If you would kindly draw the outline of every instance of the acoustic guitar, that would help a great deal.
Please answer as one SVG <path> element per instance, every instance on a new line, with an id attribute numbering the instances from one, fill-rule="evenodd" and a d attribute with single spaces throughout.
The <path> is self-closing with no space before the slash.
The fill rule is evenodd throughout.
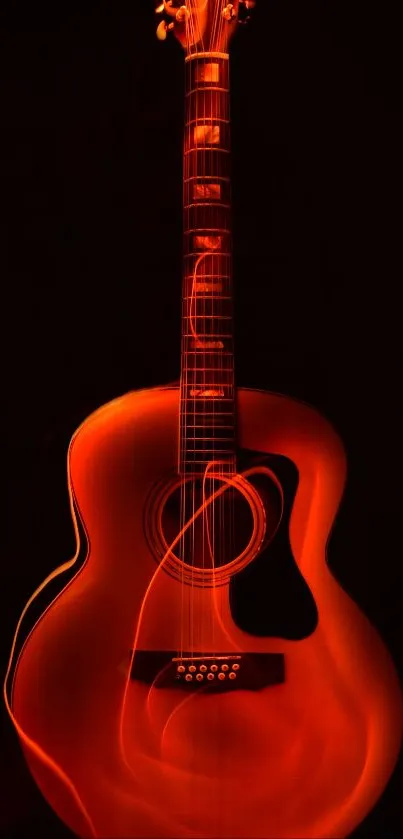
<path id="1" fill-rule="evenodd" d="M 17 627 L 4 687 L 4 697 L 32 775 L 51 808 L 78 837 L 182 839 L 318 839 L 348 836 L 375 804 L 390 777 L 398 755 L 402 729 L 402 698 L 392 659 L 374 628 L 330 572 L 326 559 L 327 544 L 347 477 L 343 444 L 329 423 L 314 408 L 283 395 L 235 387 L 231 269 L 229 43 L 235 29 L 251 15 L 253 0 L 187 0 L 186 6 L 163 0 L 157 34 L 162 41 L 172 32 L 183 47 L 186 85 L 183 180 L 184 203 L 181 372 L 179 385 L 135 391 L 109 402 L 86 419 L 73 436 L 68 453 L 68 485 L 77 545 L 76 555 L 53 572 L 28 601 Z M 282 625 L 282 602 L 275 588 L 270 597 L 274 629 L 268 636 L 246 630 L 238 593 L 251 603 L 263 601 L 258 571 L 268 563 L 286 576 L 302 620 L 290 628 Z M 21 623 L 32 603 L 57 580 L 58 592 L 42 611 L 16 655 Z"/>

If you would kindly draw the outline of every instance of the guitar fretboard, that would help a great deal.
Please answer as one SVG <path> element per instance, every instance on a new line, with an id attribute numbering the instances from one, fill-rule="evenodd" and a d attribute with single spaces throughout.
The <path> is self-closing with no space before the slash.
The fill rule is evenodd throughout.
<path id="1" fill-rule="evenodd" d="M 181 404 L 180 419 L 180 473 L 203 473 L 211 459 L 224 461 L 221 471 L 231 474 L 235 469 L 235 408 L 231 260 L 230 159 L 229 84 L 229 58 L 212 53 L 194 56 L 186 60 L 186 92 L 183 183 L 184 217 L 184 266 L 182 308 Z"/>

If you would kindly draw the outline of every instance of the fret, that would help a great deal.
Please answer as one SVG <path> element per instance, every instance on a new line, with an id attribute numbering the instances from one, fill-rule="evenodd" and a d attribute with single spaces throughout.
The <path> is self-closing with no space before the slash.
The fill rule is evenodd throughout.
<path id="1" fill-rule="evenodd" d="M 213 251 L 203 255 L 203 272 L 202 276 L 204 276 L 204 272 L 208 267 L 209 260 L 214 257 L 219 260 L 230 260 L 232 254 L 227 250 L 222 250 L 218 251 Z M 196 251 L 187 250 L 184 255 L 185 266 L 187 261 L 192 260 L 192 272 L 196 270 L 200 273 L 201 270 L 200 265 L 200 252 L 195 250 Z"/>
<path id="2" fill-rule="evenodd" d="M 194 152 L 198 152 L 202 151 L 203 152 L 205 151 L 204 147 L 200 148 L 202 147 L 195 145 L 197 146 L 185 149 L 184 154 L 186 156 Z M 229 153 L 230 155 L 230 150 L 228 148 L 218 147 L 214 147 L 214 153 L 219 153 L 228 155 Z M 210 149 L 207 150 L 210 151 Z"/>
<path id="3" fill-rule="evenodd" d="M 228 351 L 214 350 L 213 349 L 205 351 L 202 347 L 198 350 L 184 350 L 184 356 L 193 355 L 197 357 L 193 360 L 195 361 L 205 355 L 215 355 L 219 358 L 226 357 L 232 357 L 233 353 Z"/>
<path id="4" fill-rule="evenodd" d="M 213 51 L 208 51 L 206 52 L 199 52 L 187 55 L 185 58 L 185 63 L 193 61 L 199 61 L 204 58 L 211 60 L 211 58 L 217 58 L 229 61 L 229 53 L 225 52 Z"/>
<path id="5" fill-rule="evenodd" d="M 235 462 L 235 455 L 227 453 L 221 454 L 218 452 L 213 453 L 211 452 L 209 457 L 193 459 L 189 458 L 183 459 L 180 464 L 185 468 L 186 471 L 195 472 L 194 466 L 203 466 L 197 474 L 203 473 L 208 465 L 213 463 L 219 459 L 220 463 L 217 463 L 217 472 L 224 474 L 227 470 L 231 470 L 231 474 L 236 471 Z M 220 462 L 225 460 L 225 463 Z"/>
<path id="6" fill-rule="evenodd" d="M 233 368 L 232 366 L 228 368 L 214 367 L 196 368 L 192 368 L 184 367 L 184 374 L 192 372 L 204 372 L 202 373 L 208 372 L 233 373 Z"/>
<path id="7" fill-rule="evenodd" d="M 190 300 L 208 300 L 214 303 L 215 300 L 231 300 L 232 303 L 232 297 L 226 297 L 222 294 L 217 294 L 214 293 L 210 294 L 198 294 L 197 297 L 193 294 L 192 297 L 182 297 L 183 302 Z"/>
<path id="8" fill-rule="evenodd" d="M 188 251 L 184 256 L 185 259 L 189 258 L 193 258 L 195 261 L 201 256 L 200 251 Z M 230 257 L 231 255 L 230 253 L 222 251 L 216 251 L 218 252 L 214 252 L 214 254 L 215 255 L 221 257 L 219 256 L 226 257 Z M 212 256 L 213 254 L 213 253 L 209 253 L 205 255 L 208 256 Z"/>
<path id="9" fill-rule="evenodd" d="M 195 425 L 187 424 L 186 428 L 189 429 L 199 429 L 205 431 L 209 429 L 210 427 L 212 431 L 215 431 L 215 429 L 212 425 L 211 427 L 201 424 L 203 425 Z M 219 424 L 219 430 L 225 429 L 231 429 L 233 432 L 235 429 L 234 425 L 223 425 Z"/>
<path id="10" fill-rule="evenodd" d="M 186 434 L 188 439 L 206 439 L 210 441 L 212 440 L 214 435 L 221 435 L 222 438 L 226 440 L 233 439 L 235 431 L 235 425 L 227 426 L 220 424 L 218 426 L 212 425 L 206 425 L 202 424 L 196 425 L 186 424 L 186 428 L 182 429 Z M 217 439 L 217 436 L 213 438 Z"/>
<path id="11" fill-rule="evenodd" d="M 194 459 L 188 459 L 188 458 L 181 460 L 181 466 L 186 473 L 193 473 L 197 475 L 203 474 L 207 466 L 219 459 L 220 463 L 217 463 L 217 472 L 223 474 L 234 474 L 236 471 L 236 464 L 235 455 L 219 455 L 219 457 L 211 457 L 210 453 L 210 457 Z M 201 467 L 196 470 L 195 467 Z M 225 461 L 224 464 L 220 461 Z"/>
<path id="12" fill-rule="evenodd" d="M 205 282 L 204 277 L 196 280 L 185 278 L 187 281 L 183 290 L 184 296 L 181 300 L 191 300 L 197 297 L 197 300 L 204 299 L 219 299 L 220 297 L 225 300 L 232 300 L 232 297 L 228 293 L 229 289 L 224 289 L 223 283 L 219 282 Z"/>
<path id="13" fill-rule="evenodd" d="M 184 231 L 185 235 L 194 234 L 198 234 L 202 232 L 204 233 L 225 234 L 230 234 L 231 232 L 230 230 L 222 228 L 214 228 L 201 227 L 197 228 L 191 228 Z"/>
<path id="14" fill-rule="evenodd" d="M 226 443 L 234 442 L 234 435 L 235 429 L 233 426 L 226 434 L 226 430 L 222 426 L 218 427 L 212 426 L 203 426 L 196 430 L 187 426 L 183 430 L 186 436 L 187 441 L 193 440 L 200 441 L 204 441 L 209 443 L 213 443 L 218 440 L 224 441 Z"/>
<path id="15" fill-rule="evenodd" d="M 203 88 L 195 87 L 190 90 L 186 92 L 185 96 L 188 98 L 192 96 L 193 94 L 203 92 L 208 92 L 212 91 L 216 92 L 220 92 L 228 94 L 229 92 L 229 88 L 216 86 L 217 85 L 207 86 L 209 87 L 203 85 Z"/>
<path id="16" fill-rule="evenodd" d="M 210 442 L 214 444 L 215 443 L 224 443 L 233 444 L 233 440 L 229 440 L 228 437 L 216 437 L 212 441 L 210 437 L 190 437 L 187 434 L 186 442 L 192 442 L 192 443 L 200 441 L 202 443 Z M 190 452 L 194 450 L 192 449 L 186 448 L 186 451 Z M 194 451 L 202 451 L 202 449 L 197 449 Z M 210 449 L 205 449 L 205 451 L 210 451 Z"/>
<path id="17" fill-rule="evenodd" d="M 198 399 L 195 397 L 185 397 L 181 396 L 179 401 L 186 402 L 190 402 L 194 403 L 200 401 L 204 402 L 205 401 L 214 401 L 216 400 L 220 402 L 233 402 L 233 397 L 225 397 L 221 396 L 217 397 L 204 397 L 206 398 L 201 397 Z"/>
<path id="18" fill-rule="evenodd" d="M 191 430 L 194 426 L 195 422 L 199 424 L 197 427 L 203 428 L 205 432 L 211 432 L 213 434 L 220 434 L 222 429 L 228 428 L 228 419 L 220 420 L 218 414 L 212 415 L 204 415 L 197 419 L 192 411 L 187 416 L 183 415 L 183 421 L 181 430 L 183 434 L 187 434 L 187 429 Z M 236 430 L 234 422 L 230 427 L 231 429 L 230 435 L 234 435 Z M 201 422 L 203 422 L 203 426 L 199 426 Z"/>
<path id="19" fill-rule="evenodd" d="M 225 439 L 230 439 L 233 435 L 235 431 L 235 424 L 231 424 L 220 423 L 216 426 L 212 423 L 211 425 L 204 423 L 194 424 L 192 415 L 190 418 L 191 422 L 186 424 L 186 428 L 182 429 L 190 436 L 192 435 L 198 438 L 204 435 L 210 440 L 212 439 L 212 435 L 218 433 L 225 437 Z"/>
<path id="20" fill-rule="evenodd" d="M 195 202 L 184 205 L 184 209 L 187 210 L 195 208 L 216 208 L 220 207 L 221 208 L 230 209 L 230 203 L 223 203 L 218 201 L 214 202 L 209 202 L 201 201 L 199 202 Z"/>
<path id="21" fill-rule="evenodd" d="M 228 296 L 225 296 L 220 293 L 214 293 L 214 286 L 212 289 L 212 293 L 208 295 L 198 293 L 191 296 L 182 298 L 182 302 L 192 301 L 192 300 L 196 302 L 201 301 L 208 301 L 213 303 L 217 301 L 231 301 L 232 304 L 232 297 Z M 201 284 L 204 286 L 206 284 Z M 205 291 L 205 288 L 202 290 Z M 197 293 L 197 287 L 196 290 Z"/>
<path id="22" fill-rule="evenodd" d="M 187 149 L 185 149 L 184 154 L 185 156 L 195 151 L 200 153 L 200 151 L 204 153 L 208 151 L 214 151 L 215 154 L 229 154 L 230 150 L 229 149 L 219 148 L 218 146 L 214 146 L 214 149 L 205 149 L 203 145 L 203 147 L 197 146 L 192 146 L 191 148 Z"/>
<path id="23" fill-rule="evenodd" d="M 207 453 L 216 455 L 219 454 L 229 454 L 229 453 L 228 449 L 222 449 L 218 448 L 210 449 L 202 449 L 204 448 L 197 449 L 187 448 L 186 450 L 188 454 L 189 453 L 196 452 L 194 453 L 200 454 Z"/>
<path id="24" fill-rule="evenodd" d="M 190 461 L 181 461 L 181 471 L 188 475 L 202 476 L 204 473 L 207 466 L 213 461 L 210 457 L 209 459 Z M 229 459 L 224 464 L 220 462 L 215 471 L 222 475 L 233 476 L 236 472 L 236 467 L 235 458 Z M 221 456 L 220 461 L 223 459 Z"/>
<path id="25" fill-rule="evenodd" d="M 206 261 L 210 258 L 211 254 L 207 253 L 195 268 L 191 274 L 185 274 L 183 280 L 183 289 L 182 294 L 185 296 L 193 296 L 195 287 L 199 284 L 202 285 L 211 285 L 215 288 L 221 286 L 222 293 L 226 295 L 232 296 L 232 283 L 230 277 L 223 275 L 221 277 L 217 274 L 213 275 L 205 274 L 204 269 Z"/>
<path id="26" fill-rule="evenodd" d="M 214 124 L 217 122 L 228 124 L 230 124 L 230 120 L 225 118 L 213 115 L 206 117 L 200 117 L 189 120 L 185 122 L 185 129 L 194 125 L 199 125 Z"/>
<path id="27" fill-rule="evenodd" d="M 191 458 L 187 457 L 183 459 L 182 463 L 188 466 L 194 466 L 198 463 L 202 463 L 205 467 L 209 463 L 211 463 L 218 459 L 215 455 L 220 453 L 216 451 L 214 452 L 209 452 L 210 457 L 205 457 L 196 459 Z M 231 454 L 230 452 L 223 452 L 220 456 L 220 460 L 225 460 L 225 465 L 228 466 L 233 463 L 235 467 L 235 454 Z M 221 463 L 216 465 L 221 469 L 224 464 Z M 195 452 L 195 454 L 202 454 L 202 452 Z M 210 456 L 214 454 L 214 458 Z M 221 456 L 225 454 L 225 457 Z"/>
<path id="28" fill-rule="evenodd" d="M 188 414 L 194 417 L 194 416 L 199 415 L 204 417 L 208 417 L 215 418 L 219 416 L 233 417 L 233 413 L 232 412 L 208 411 L 192 411 Z"/>
<path id="29" fill-rule="evenodd" d="M 219 300 L 225 301 L 232 300 L 232 298 L 223 294 L 221 284 L 217 284 L 200 282 L 194 282 L 192 288 L 192 293 L 190 296 L 182 297 L 182 301 L 201 300 L 206 300 L 210 301 Z M 207 292 L 211 292 L 208 295 Z"/>
<path id="30" fill-rule="evenodd" d="M 232 320 L 232 316 L 227 316 L 219 314 L 210 315 L 200 315 L 197 313 L 190 315 L 184 313 L 183 318 L 185 320 L 191 319 L 192 320 L 214 320 L 218 319 L 225 320 Z"/>
<path id="31" fill-rule="evenodd" d="M 199 174 L 201 175 L 189 176 L 191 177 L 186 177 L 183 179 L 185 183 L 194 181 L 195 180 L 204 180 L 209 179 L 220 180 L 228 183 L 230 182 L 230 178 L 229 177 L 209 175 Z"/>
<path id="32" fill-rule="evenodd" d="M 186 453 L 191 450 L 188 446 L 200 451 L 204 449 L 206 451 L 211 451 L 217 441 L 217 447 L 224 448 L 228 454 L 235 451 L 236 445 L 235 431 L 229 436 L 222 437 L 221 428 L 211 427 L 212 433 L 218 436 L 212 436 L 205 439 L 201 437 L 186 437 L 186 430 L 182 440 L 184 447 L 186 446 Z"/>
<path id="33" fill-rule="evenodd" d="M 192 310 L 194 314 L 197 309 L 202 308 L 202 304 L 197 301 L 205 299 L 211 301 L 211 306 L 214 307 L 214 301 L 216 301 L 215 311 L 225 311 L 229 314 L 233 313 L 232 297 L 227 293 L 231 291 L 231 288 L 223 289 L 218 292 L 213 289 L 207 295 L 205 291 L 201 292 L 195 288 L 195 283 L 189 280 L 184 287 L 183 292 L 186 296 L 182 298 L 183 307 L 186 300 L 190 301 L 193 300 L 193 305 L 189 301 L 188 305 L 188 309 L 192 305 Z M 203 302 L 204 312 L 209 311 L 208 304 Z M 222 305 L 220 306 L 219 301 L 224 298 Z M 204 286 L 207 284 L 203 283 L 201 284 Z"/>
<path id="34" fill-rule="evenodd" d="M 205 273 L 203 269 L 203 274 L 199 275 L 199 279 L 206 280 L 231 280 L 230 275 L 221 274 L 215 273 L 213 274 L 209 273 Z M 194 274 L 188 274 L 183 276 L 185 280 L 194 280 Z"/>
<path id="35" fill-rule="evenodd" d="M 205 255 L 203 263 L 204 267 L 206 265 L 208 258 L 216 257 L 217 258 L 227 258 L 227 259 L 231 258 L 231 252 L 220 251 L 222 252 L 217 252 Z M 196 251 L 189 251 L 184 256 L 184 260 L 193 259 L 196 264 L 196 262 L 200 256 L 200 253 Z"/>
<path id="36" fill-rule="evenodd" d="M 206 318 L 196 315 L 191 318 L 188 316 L 183 316 L 183 327 L 186 327 L 188 322 L 190 323 L 193 341 L 202 343 L 205 342 L 217 344 L 218 341 L 225 337 L 232 337 L 223 332 L 219 334 L 218 330 L 221 325 L 223 329 L 231 323 L 232 319 L 229 317 L 222 319 L 218 316 L 214 318 L 210 317 Z M 221 349 L 220 345 L 211 347 L 205 347 L 208 349 Z M 215 327 L 214 338 L 211 330 Z"/>

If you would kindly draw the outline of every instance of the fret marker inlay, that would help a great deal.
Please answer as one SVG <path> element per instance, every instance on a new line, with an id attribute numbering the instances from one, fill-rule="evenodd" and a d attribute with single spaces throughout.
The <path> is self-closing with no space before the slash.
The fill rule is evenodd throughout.
<path id="1" fill-rule="evenodd" d="M 212 236 L 194 235 L 194 246 L 196 250 L 201 250 L 216 251 L 221 250 L 222 246 L 222 236 Z"/>
<path id="2" fill-rule="evenodd" d="M 199 64 L 196 68 L 196 82 L 217 83 L 219 82 L 219 64 L 214 62 L 207 63 Z"/>
<path id="3" fill-rule="evenodd" d="M 207 199 L 211 198 L 220 200 L 221 196 L 221 184 L 217 183 L 206 184 L 195 183 L 193 186 L 193 199 Z"/>
<path id="4" fill-rule="evenodd" d="M 224 397 L 224 391 L 217 389 L 190 389 L 190 396 L 205 397 Z"/>
<path id="5" fill-rule="evenodd" d="M 194 282 L 193 288 L 195 292 L 221 292 L 223 287 L 221 282 L 213 283 Z"/>
<path id="6" fill-rule="evenodd" d="M 205 145 L 219 145 L 220 139 L 220 129 L 219 125 L 205 124 L 194 125 L 193 139 L 196 146 Z"/>
<path id="7" fill-rule="evenodd" d="M 216 349 L 220 350 L 224 348 L 224 345 L 222 341 L 204 341 L 197 339 L 190 343 L 193 347 L 203 349 Z"/>

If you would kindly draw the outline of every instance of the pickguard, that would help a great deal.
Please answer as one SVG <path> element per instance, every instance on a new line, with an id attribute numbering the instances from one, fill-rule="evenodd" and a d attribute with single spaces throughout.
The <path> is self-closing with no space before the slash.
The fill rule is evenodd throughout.
<path id="1" fill-rule="evenodd" d="M 242 448 L 238 453 L 238 470 L 242 472 L 253 465 L 265 464 L 272 470 L 281 484 L 284 497 L 284 507 L 282 520 L 276 533 L 268 545 L 242 570 L 230 579 L 230 606 L 233 619 L 239 628 L 253 635 L 284 638 L 290 640 L 301 640 L 314 632 L 318 622 L 318 613 L 315 601 L 309 587 L 300 572 L 293 556 L 289 536 L 289 526 L 294 501 L 298 486 L 298 471 L 294 463 L 283 455 L 269 454 Z"/>

